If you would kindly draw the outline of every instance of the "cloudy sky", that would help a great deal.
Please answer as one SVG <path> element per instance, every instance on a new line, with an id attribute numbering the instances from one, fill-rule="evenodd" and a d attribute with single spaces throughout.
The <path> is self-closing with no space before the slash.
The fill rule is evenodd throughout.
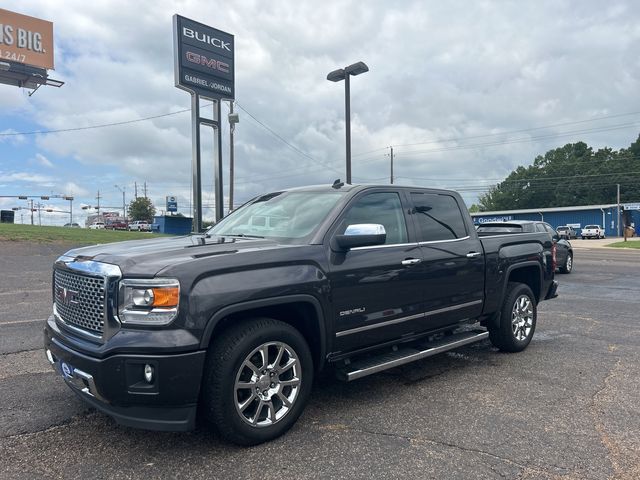
<path id="1" fill-rule="evenodd" d="M 363 60 L 371 70 L 351 80 L 353 183 L 389 183 L 389 147 L 394 146 L 396 183 L 460 189 L 468 205 L 518 165 L 526 165 L 551 148 L 581 140 L 594 147 L 624 148 L 640 133 L 640 9 L 635 1 L 449 1 L 168 1 L 4 0 L 4 8 L 54 22 L 56 70 L 49 75 L 66 83 L 62 88 L 43 87 L 30 97 L 26 90 L 0 84 L 0 195 L 74 195 L 74 212 L 82 205 L 95 205 L 98 190 L 102 206 L 121 207 L 122 195 L 115 185 L 125 189 L 127 203 L 133 198 L 135 181 L 141 196 L 144 182 L 158 210 L 163 210 L 165 195 L 177 195 L 182 213 L 189 214 L 191 166 L 190 94 L 174 87 L 172 17 L 176 13 L 236 35 L 236 108 L 241 118 L 236 130 L 236 205 L 263 191 L 307 184 L 328 183 L 344 177 L 344 85 L 326 81 L 327 72 Z M 213 205 L 212 136 L 204 129 L 203 203 Z M 225 197 L 228 190 L 228 125 L 224 122 Z M 68 215 L 45 214 L 43 224 L 68 222 Z M 24 200 L 0 198 L 0 207 L 27 206 Z M 68 209 L 66 202 L 49 200 L 49 208 Z M 205 217 L 213 217 L 213 209 L 206 209 Z"/>

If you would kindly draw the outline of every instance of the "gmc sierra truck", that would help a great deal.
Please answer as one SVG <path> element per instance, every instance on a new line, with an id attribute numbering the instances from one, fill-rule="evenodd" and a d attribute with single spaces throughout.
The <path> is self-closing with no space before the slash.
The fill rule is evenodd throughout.
<path id="1" fill-rule="evenodd" d="M 536 328 L 536 304 L 556 296 L 555 255 L 551 235 L 540 232 L 479 237 L 460 195 L 451 191 L 410 187 L 345 185 L 337 181 L 332 185 L 299 188 L 258 196 L 203 233 L 179 237 L 124 242 L 72 249 L 53 264 L 53 311 L 44 329 L 46 357 L 67 384 L 85 401 L 124 425 L 148 429 L 182 431 L 194 428 L 197 411 L 227 440 L 246 446 L 270 440 L 286 432 L 302 414 L 318 370 L 332 368 L 345 382 L 488 338 L 501 351 L 516 352 L 527 348 Z"/>

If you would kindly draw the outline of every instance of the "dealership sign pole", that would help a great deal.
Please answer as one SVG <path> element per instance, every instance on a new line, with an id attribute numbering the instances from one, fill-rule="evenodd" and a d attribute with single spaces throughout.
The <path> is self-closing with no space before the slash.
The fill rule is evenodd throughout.
<path id="1" fill-rule="evenodd" d="M 223 99 L 234 100 L 234 37 L 230 34 L 191 20 L 176 14 L 173 18 L 174 32 L 174 60 L 175 86 L 191 93 L 192 117 L 192 156 L 194 216 L 193 231 L 199 233 L 202 229 L 201 155 L 200 130 L 201 125 L 212 127 L 215 131 L 214 177 L 215 191 L 215 218 L 217 223 L 223 216 L 223 196 L 221 114 L 221 103 Z M 215 116 L 213 120 L 200 117 L 200 97 L 213 100 Z"/>

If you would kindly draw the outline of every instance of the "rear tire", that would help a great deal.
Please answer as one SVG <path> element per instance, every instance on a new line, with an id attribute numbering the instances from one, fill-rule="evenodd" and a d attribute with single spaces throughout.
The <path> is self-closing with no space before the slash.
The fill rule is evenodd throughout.
<path id="1" fill-rule="evenodd" d="M 530 287 L 525 284 L 509 282 L 501 311 L 500 325 L 489 330 L 490 340 L 494 346 L 502 351 L 511 352 L 518 352 L 524 350 L 530 342 L 535 331 L 537 316 L 536 300 Z"/>
<path id="2" fill-rule="evenodd" d="M 568 252 L 567 255 L 564 266 L 561 266 L 559 269 L 561 273 L 567 274 L 571 273 L 573 265 L 572 260 L 573 262 L 573 257 L 572 253 Z"/>
<path id="3" fill-rule="evenodd" d="M 239 322 L 216 337 L 209 347 L 202 388 L 204 411 L 206 418 L 223 438 L 239 445 L 254 445 L 271 440 L 283 434 L 291 428 L 303 411 L 311 391 L 314 371 L 310 350 L 303 336 L 289 324 L 271 318 L 257 318 Z"/>

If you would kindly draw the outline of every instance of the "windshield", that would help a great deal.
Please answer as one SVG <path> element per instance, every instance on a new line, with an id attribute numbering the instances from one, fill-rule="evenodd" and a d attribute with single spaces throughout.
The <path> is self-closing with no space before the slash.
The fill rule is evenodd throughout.
<path id="1" fill-rule="evenodd" d="M 261 196 L 252 201 L 234 212 L 209 229 L 207 234 L 221 236 L 238 236 L 276 238 L 281 241 L 302 241 L 310 236 L 333 208 L 342 196 L 344 192 L 297 192 L 277 192 Z"/>

